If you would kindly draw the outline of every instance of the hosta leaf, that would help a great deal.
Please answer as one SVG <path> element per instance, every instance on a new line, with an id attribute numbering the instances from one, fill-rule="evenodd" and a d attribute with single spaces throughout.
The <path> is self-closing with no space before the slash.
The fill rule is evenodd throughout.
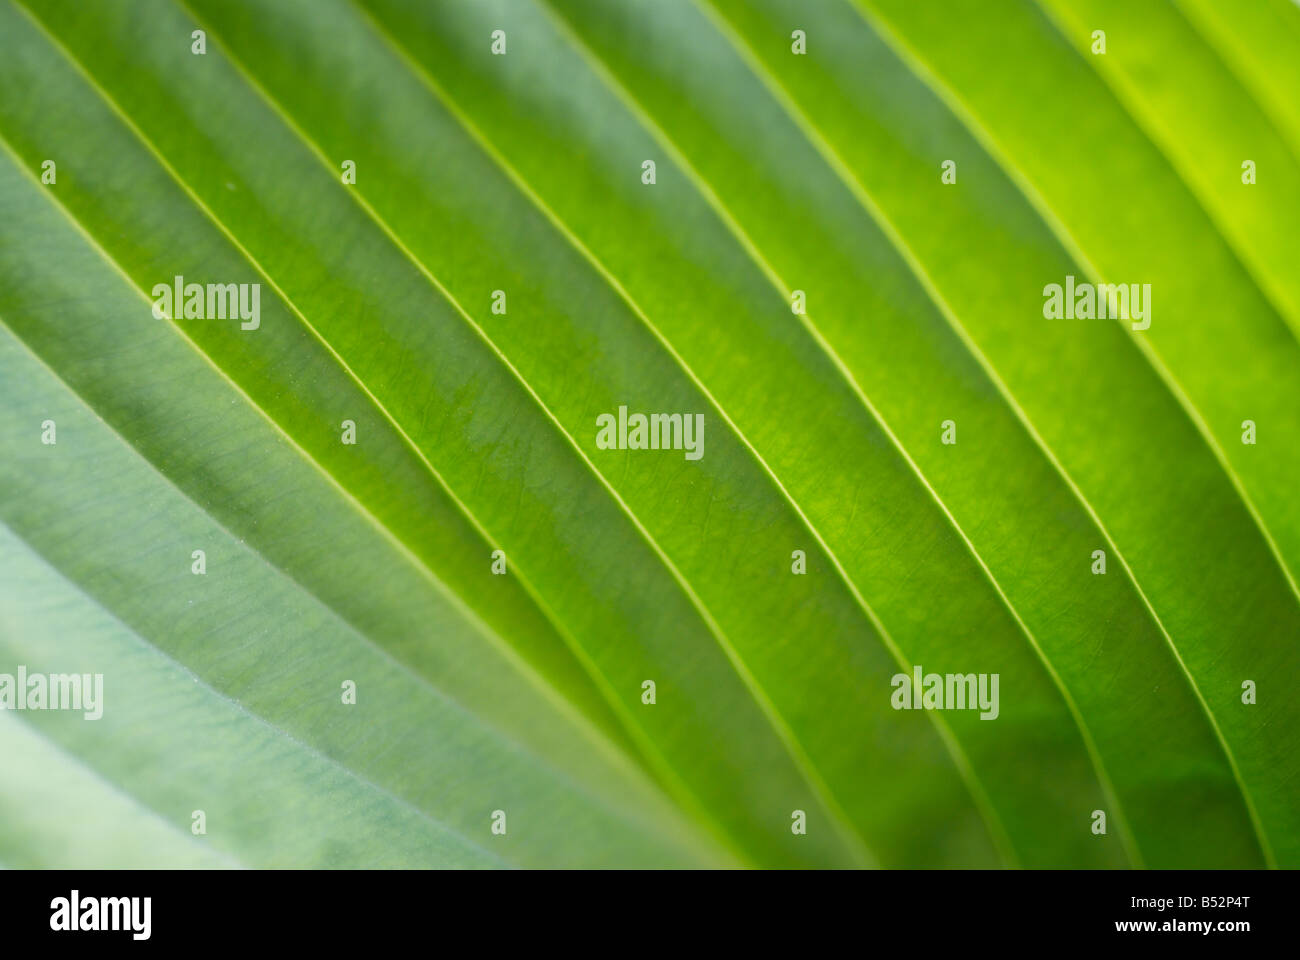
<path id="1" fill-rule="evenodd" d="M 513 809 L 517 822 L 555 805 L 554 790 L 574 796 L 533 828 L 508 838 L 514 859 L 547 863 L 545 847 L 576 831 L 596 833 L 581 849 L 613 855 L 619 836 L 639 848 L 621 853 L 656 863 L 664 853 L 641 838 L 648 811 L 625 806 L 635 794 L 620 788 L 612 800 L 493 728 L 340 620 L 338 615 L 199 510 L 160 473 L 134 453 L 10 336 L 2 359 L 6 383 L 14 386 L 18 423 L 47 417 L 63 427 L 61 443 L 35 450 L 10 434 L 5 443 L 32 452 L 5 462 L 6 523 L 74 577 L 87 605 L 110 597 L 119 622 L 98 611 L 107 639 L 96 645 L 92 628 L 43 622 L 61 642 L 50 652 L 35 627 L 41 607 L 63 610 L 57 596 L 27 586 L 35 560 L 6 571 L 5 585 L 18 604 L 4 624 L 12 661 L 49 674 L 100 663 L 106 682 L 104 718 L 88 723 L 61 713 L 29 713 L 100 772 L 168 820 L 186 821 L 197 808 L 214 822 L 240 824 L 239 830 L 213 831 L 214 846 L 253 864 L 418 864 L 499 865 L 507 850 L 490 851 L 465 837 L 491 811 L 453 802 L 450 811 L 461 819 L 445 826 L 439 814 L 452 796 L 473 788 L 459 784 L 451 758 L 476 755 L 481 786 L 494 781 L 499 808 Z M 96 285 L 97 303 L 120 332 L 132 313 L 113 309 L 110 281 L 67 251 L 57 261 L 78 268 L 75 282 Z M 341 678 L 357 684 L 357 711 L 372 715 L 364 737 L 338 705 Z M 274 629 L 254 628 L 243 611 L 250 602 L 280 610 Z M 571 763 L 590 763 L 591 746 L 572 737 L 553 748 Z M 188 548 L 203 543 L 211 570 L 202 580 L 191 576 Z M 200 680 L 211 690 L 197 706 L 172 702 L 166 691 L 186 693 Z M 320 832 L 322 823 L 338 822 L 364 802 L 357 826 Z M 286 790 L 268 814 L 263 778 Z M 300 850 L 274 821 L 299 820 Z M 150 346 L 155 370 L 167 370 L 166 348 L 156 340 Z M 189 396 L 203 397 L 201 373 L 194 369 L 185 380 Z M 191 586 L 219 573 L 230 586 L 207 591 Z M 220 430 L 231 440 L 231 401 L 224 400 Z M 156 757 L 175 754 L 194 769 L 156 763 Z M 220 767 L 235 782 L 213 783 L 209 767 Z M 149 736 L 168 738 L 149 763 Z M 258 461 L 258 448 L 240 445 L 245 463 Z M 152 646 L 123 628 L 122 620 L 153 639 Z M 342 803 L 333 815 L 310 809 L 322 803 Z M 191 432 L 203 431 L 198 417 L 183 417 Z M 68 294 L 53 302 L 76 303 L 86 295 Z M 419 748 L 420 764 L 408 762 L 412 744 Z M 171 676 L 158 680 L 160 659 Z M 124 584 L 145 585 L 126 595 Z M 181 562 L 159 563 L 170 553 Z M 84 495 L 105 480 L 95 497 Z"/>
<path id="2" fill-rule="evenodd" d="M 1189 785 L 1172 778 L 1153 790 L 1147 748 L 1131 729 L 1129 705 L 1116 688 L 1137 699 L 1157 675 L 1182 705 L 1158 720 L 1166 757 L 1182 754 L 1198 779 L 1196 791 L 1215 798 L 1215 813 L 1187 810 L 1193 818 L 1218 817 L 1217 830 L 1233 836 L 1241 857 L 1259 856 L 1246 809 L 1212 729 L 1201 713 L 1195 697 L 1152 614 L 1126 577 L 1099 582 L 1090 576 L 1086 558 L 1107 540 L 1082 499 L 1018 419 L 1014 400 L 987 402 L 997 389 L 975 355 L 954 364 L 965 350 L 960 320 L 945 321 L 940 295 L 917 284 L 880 295 L 881 262 L 894 258 L 889 274 L 906 274 L 915 255 L 849 172 L 846 180 L 822 165 L 817 152 L 778 102 L 739 114 L 726 106 L 753 77 L 739 53 L 728 50 L 725 36 L 691 42 L 713 77 L 707 115 L 693 119 L 674 87 L 672 58 L 684 45 L 635 42 L 635 31 L 589 31 L 592 42 L 653 110 L 665 144 L 686 151 L 682 161 L 718 187 L 720 203 L 747 228 L 774 268 L 819 290 L 824 310 L 814 310 L 814 321 L 860 381 L 866 383 L 928 476 L 1024 622 L 1082 708 L 1081 724 L 1098 741 L 1097 762 L 1113 778 L 1127 819 L 1138 821 L 1144 835 L 1141 855 L 1163 861 L 1179 855 L 1188 824 L 1171 821 L 1171 800 Z M 987 440 L 968 461 L 934 444 L 934 423 L 949 415 Z M 1087 585 L 1109 612 L 1109 622 L 1099 622 L 1085 604 L 1063 613 L 1057 591 L 1045 592 L 1041 585 L 1049 574 L 1059 584 Z M 1097 654 L 1116 636 L 1130 644 L 1117 663 L 1119 674 L 1096 671 Z M 897 342 L 902 355 L 882 356 L 880 339 L 863 335 L 862 315 Z M 710 31 L 686 7 L 678 35 L 707 38 Z M 570 5 L 574 27 L 601 22 Z M 913 384 L 924 378 L 928 397 L 919 404 Z M 785 168 L 824 173 L 782 176 Z M 728 142 L 713 135 L 719 129 L 733 133 Z"/>
<path id="3" fill-rule="evenodd" d="M 1212 6 L 1086 2 L 913 4 L 886 0 L 276 0 L 6 0 L 0 9 L 0 374 L 6 411 L 0 472 L 0 668 L 105 673 L 105 717 L 34 711 L 1 716 L 0 861 L 12 865 L 358 866 L 1255 866 L 1300 863 L 1295 687 L 1300 678 L 1300 515 L 1292 494 L 1300 430 L 1300 298 L 1288 210 L 1298 198 L 1294 75 L 1283 66 L 1295 10 L 1267 3 L 1231 24 Z M 1047 317 L 1043 288 L 1066 280 L 1151 284 L 1151 324 Z M 896 710 L 896 674 L 996 674 L 997 709 Z M 609 449 L 597 426 L 620 409 L 704 418 L 696 451 Z M 262 286 L 257 329 L 151 304 L 174 280 Z M 96 811 L 71 829 L 73 789 Z"/>

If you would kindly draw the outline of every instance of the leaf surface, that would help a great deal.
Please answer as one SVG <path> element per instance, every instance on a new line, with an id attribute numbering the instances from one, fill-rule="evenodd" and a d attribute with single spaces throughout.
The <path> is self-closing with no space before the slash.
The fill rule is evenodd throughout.
<path id="1" fill-rule="evenodd" d="M 105 674 L 105 719 L 33 711 L 0 718 L 19 778 L 1 783 L 0 860 L 10 865 L 165 863 L 202 866 L 1257 866 L 1298 862 L 1297 727 L 1300 525 L 1295 498 L 1300 372 L 1291 209 L 1300 179 L 1284 71 L 1267 75 L 1235 54 L 1291 11 L 1258 11 L 1220 36 L 1212 10 L 1093 2 L 934 6 L 879 0 L 480 0 L 160 0 L 146 4 L 7 1 L 0 9 L 0 365 L 10 456 L 0 467 L 0 664 Z M 1043 287 L 1066 280 L 1151 284 L 1152 324 L 1045 318 Z M 703 417 L 700 451 L 607 449 L 597 419 L 620 411 Z M 150 309 L 175 279 L 261 286 L 259 326 Z M 998 675 L 997 711 L 896 709 L 896 676 Z M 40 799 L 65 782 L 102 797 L 116 827 L 41 843 L 63 814 Z M 1093 21 L 1109 24 L 1106 57 L 1088 52 Z M 1259 183 L 1241 184 L 1240 151 L 1258 157 Z M 157 844 L 156 862 L 130 844 L 136 832 Z M 44 159 L 57 158 L 58 183 L 40 182 Z"/>

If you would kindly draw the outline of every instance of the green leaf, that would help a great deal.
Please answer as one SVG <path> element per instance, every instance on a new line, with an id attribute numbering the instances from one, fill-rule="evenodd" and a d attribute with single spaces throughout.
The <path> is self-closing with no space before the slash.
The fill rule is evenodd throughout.
<path id="1" fill-rule="evenodd" d="M 1289 220 L 1300 190 L 1294 72 L 1264 70 L 1240 52 L 1263 44 L 1279 64 L 1296 41 L 1286 3 L 1225 26 L 1216 10 L 1082 2 L 925 5 L 891 0 L 456 0 L 108 0 L 0 4 L 0 446 L 0 671 L 104 674 L 104 717 L 32 709 L 0 715 L 0 743 L 18 776 L 0 783 L 0 861 L 11 866 L 1298 866 L 1300 677 L 1300 511 L 1293 494 L 1300 450 L 1300 289 Z M 1151 284 L 1151 321 L 1046 319 L 1043 287 L 1066 280 Z M 703 416 L 699 451 L 607 449 L 597 419 L 620 411 Z M 897 677 L 923 673 L 997 675 L 997 709 L 897 709 Z M 258 325 L 152 308 L 178 275 L 190 283 L 261 284 Z M 1257 160 L 1258 182 L 1242 183 L 1240 159 Z M 1090 30 L 1105 28 L 1108 52 L 1094 56 Z"/>

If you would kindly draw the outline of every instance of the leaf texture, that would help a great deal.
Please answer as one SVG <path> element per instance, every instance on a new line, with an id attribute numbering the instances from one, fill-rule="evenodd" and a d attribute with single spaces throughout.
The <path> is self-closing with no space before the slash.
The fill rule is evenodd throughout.
<path id="1" fill-rule="evenodd" d="M 147 0 L 1 0 L 0 32 L 0 671 L 103 673 L 104 715 L 0 710 L 0 861 L 10 866 L 866 867 L 1252 867 L 1300 865 L 1300 505 L 1300 278 L 1293 267 L 1300 182 L 1296 8 L 1277 0 L 1229 17 L 1218 4 L 1064 0 L 928 3 L 905 0 Z M 620 411 L 703 416 L 700 453 L 607 448 L 597 418 Z M 1046 286 L 1083 283 L 1149 284 L 1150 321 L 1047 318 Z M 157 285 L 185 282 L 261 285 L 258 326 L 156 310 Z M 914 673 L 997 675 L 997 709 L 897 709 L 897 679 Z"/>

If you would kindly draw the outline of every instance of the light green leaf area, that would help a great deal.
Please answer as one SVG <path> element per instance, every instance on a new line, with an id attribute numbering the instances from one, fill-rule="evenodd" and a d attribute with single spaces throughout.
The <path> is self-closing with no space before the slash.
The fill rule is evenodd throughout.
<path id="1" fill-rule="evenodd" d="M 102 718 L 67 709 L 0 709 L 0 862 L 11 867 L 1300 867 L 1300 296 L 1295 217 L 1300 207 L 1300 10 L 1285 0 L 1250 0 L 1238 16 L 1211 2 L 816 0 L 0 0 L 0 708 L 5 674 L 103 675 Z M 1149 318 L 1048 315 L 1045 287 L 1072 283 L 1138 285 Z M 610 443 L 599 419 L 622 409 L 704 426 L 669 450 Z M 158 298 L 182 282 L 260 286 L 257 321 Z M 911 701 L 913 670 L 998 680 L 996 703 Z"/>

